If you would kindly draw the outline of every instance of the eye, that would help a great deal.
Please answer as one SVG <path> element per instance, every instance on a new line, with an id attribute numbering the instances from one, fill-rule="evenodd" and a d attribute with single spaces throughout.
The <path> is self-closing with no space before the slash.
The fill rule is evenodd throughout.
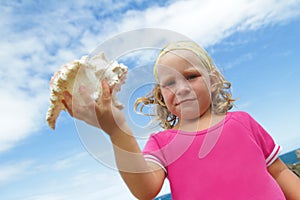
<path id="1" fill-rule="evenodd" d="M 175 80 L 170 80 L 162 83 L 162 87 L 170 87 L 174 85 L 175 84 Z"/>
<path id="2" fill-rule="evenodd" d="M 201 76 L 200 74 L 193 74 L 186 76 L 186 80 L 192 80 Z"/>

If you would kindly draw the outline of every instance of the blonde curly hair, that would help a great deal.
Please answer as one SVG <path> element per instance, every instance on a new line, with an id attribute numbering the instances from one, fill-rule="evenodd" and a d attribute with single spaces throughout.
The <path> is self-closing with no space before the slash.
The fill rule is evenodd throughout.
<path id="1" fill-rule="evenodd" d="M 197 55 L 200 59 L 202 64 L 208 72 L 211 82 L 211 86 L 213 89 L 211 93 L 211 111 L 215 114 L 224 114 L 233 107 L 233 102 L 235 101 L 232 97 L 231 90 L 230 92 L 231 85 L 217 69 L 214 65 L 212 60 L 206 51 L 194 42 L 190 41 L 180 41 L 168 44 L 165 48 L 162 49 L 156 60 L 154 67 L 154 76 L 158 82 L 157 69 L 156 71 L 157 65 L 161 57 L 167 53 L 176 50 L 187 50 L 192 52 Z M 173 127 L 177 124 L 178 120 L 177 116 L 170 112 L 167 108 L 165 104 L 164 100 L 159 83 L 157 83 L 151 91 L 145 96 L 137 99 L 134 105 L 134 109 L 137 113 L 142 114 L 148 116 L 155 116 L 154 121 L 159 121 L 160 126 L 165 129 L 169 129 Z M 153 114 L 147 114 L 142 111 L 148 105 L 154 105 L 155 107 Z"/>

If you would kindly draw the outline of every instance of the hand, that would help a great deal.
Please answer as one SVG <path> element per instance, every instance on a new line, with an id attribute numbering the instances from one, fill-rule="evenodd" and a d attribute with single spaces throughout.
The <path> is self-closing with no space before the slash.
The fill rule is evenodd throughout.
<path id="1" fill-rule="evenodd" d="M 102 81 L 102 95 L 97 103 L 92 98 L 88 91 L 87 87 L 81 86 L 79 89 L 80 97 L 83 99 L 84 105 L 80 104 L 79 101 L 72 97 L 72 96 L 68 91 L 63 92 L 64 98 L 62 102 L 71 116 L 83 121 L 91 125 L 102 129 L 110 135 L 116 131 L 121 129 L 126 126 L 126 121 L 124 116 L 120 109 L 116 108 L 112 103 L 112 89 L 111 91 L 106 81 Z"/>

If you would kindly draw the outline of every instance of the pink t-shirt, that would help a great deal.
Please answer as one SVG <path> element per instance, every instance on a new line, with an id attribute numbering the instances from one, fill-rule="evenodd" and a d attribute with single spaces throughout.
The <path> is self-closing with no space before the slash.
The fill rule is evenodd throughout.
<path id="1" fill-rule="evenodd" d="M 175 130 L 167 130 L 151 135 L 143 151 L 146 160 L 159 164 L 165 171 L 170 182 L 172 199 L 177 200 L 197 200 L 201 199 L 216 200 L 283 200 L 285 198 L 278 184 L 268 172 L 267 167 L 275 161 L 278 156 L 281 149 L 279 145 L 275 144 L 271 137 L 250 115 L 244 112 L 228 112 L 226 118 L 218 124 L 206 130 L 195 132 L 187 132 Z"/>

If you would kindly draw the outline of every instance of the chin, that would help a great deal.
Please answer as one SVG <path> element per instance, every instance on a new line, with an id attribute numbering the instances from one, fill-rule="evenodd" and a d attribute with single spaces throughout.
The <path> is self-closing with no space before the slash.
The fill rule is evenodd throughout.
<path id="1" fill-rule="evenodd" d="M 180 113 L 179 115 L 177 115 L 180 119 L 185 120 L 194 120 L 200 118 L 201 114 L 200 116 L 200 113 L 195 113 L 188 112 L 184 113 Z"/>

